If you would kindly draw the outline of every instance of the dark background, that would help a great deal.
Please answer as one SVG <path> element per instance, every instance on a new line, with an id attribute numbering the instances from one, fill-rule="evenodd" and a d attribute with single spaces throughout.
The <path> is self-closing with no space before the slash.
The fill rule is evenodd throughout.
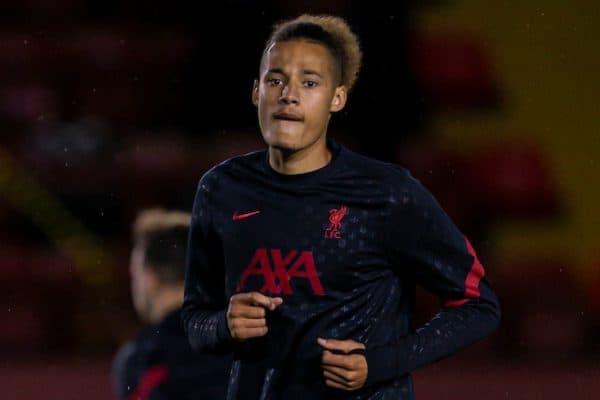
<path id="1" fill-rule="evenodd" d="M 600 318 L 600 188 L 600 131 L 598 102 L 600 58 L 595 39 L 600 36 L 598 6 L 591 0 L 559 1 L 484 2 L 469 0 L 383 2 L 379 1 L 227 1 L 192 4 L 184 1 L 23 0 L 0 4 L 0 388 L 0 398 L 111 399 L 108 374 L 113 351 L 140 327 L 129 300 L 128 265 L 131 223 L 139 210 L 153 205 L 190 210 L 198 178 L 211 166 L 231 156 L 263 147 L 250 94 L 263 45 L 274 22 L 306 12 L 344 15 L 359 36 L 364 53 L 364 67 L 345 111 L 335 116 L 329 133 L 348 147 L 377 158 L 405 165 L 429 188 L 475 246 L 503 305 L 503 322 L 498 332 L 468 351 L 414 373 L 417 398 L 457 399 L 596 398 L 600 393 L 599 348 Z M 437 307 L 437 300 L 421 292 L 417 321 L 425 321 Z"/>

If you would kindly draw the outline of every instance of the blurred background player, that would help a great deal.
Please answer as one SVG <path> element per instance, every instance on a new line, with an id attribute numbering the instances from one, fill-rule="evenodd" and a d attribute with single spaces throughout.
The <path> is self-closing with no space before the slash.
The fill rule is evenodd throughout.
<path id="1" fill-rule="evenodd" d="M 113 366 L 113 381 L 114 391 L 118 399 L 220 399 L 224 397 L 229 364 L 225 357 L 199 353 L 192 350 L 183 331 L 180 320 L 180 309 L 183 299 L 184 268 L 190 216 L 184 212 L 149 209 L 138 215 L 133 227 L 134 244 L 130 264 L 131 292 L 135 310 L 144 323 L 148 324 L 135 339 L 122 347 L 115 358 Z"/>

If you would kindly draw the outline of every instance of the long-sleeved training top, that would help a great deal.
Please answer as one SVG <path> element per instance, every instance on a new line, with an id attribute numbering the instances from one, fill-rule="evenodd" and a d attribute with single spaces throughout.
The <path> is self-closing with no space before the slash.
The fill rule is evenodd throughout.
<path id="1" fill-rule="evenodd" d="M 333 160 L 321 169 L 297 175 L 282 175 L 269 166 L 267 151 L 260 151 L 230 159 L 214 167 L 201 178 L 194 203 L 188 250 L 183 321 L 193 347 L 235 352 L 230 376 L 227 399 L 414 399 L 411 370 L 454 353 L 489 334 L 497 327 L 500 317 L 499 304 L 473 248 L 425 188 L 403 168 L 364 157 L 328 139 Z M 361 389 L 349 393 L 325 386 L 320 360 L 322 349 L 317 342 L 317 337 L 354 340 L 365 344 L 368 367 L 367 381 Z M 238 343 L 232 340 L 227 326 L 226 313 L 229 298 L 236 293 L 252 291 L 283 298 L 283 304 L 267 315 L 268 335 Z M 438 295 L 444 304 L 440 312 L 421 328 L 413 330 L 411 324 L 416 283 Z"/>

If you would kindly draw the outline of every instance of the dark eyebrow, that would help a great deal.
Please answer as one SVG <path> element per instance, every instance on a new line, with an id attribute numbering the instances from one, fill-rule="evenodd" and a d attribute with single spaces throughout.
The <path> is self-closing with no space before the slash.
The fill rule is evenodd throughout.
<path id="1" fill-rule="evenodd" d="M 302 71 L 304 75 L 315 75 L 321 78 L 323 78 L 323 76 L 321 74 L 314 70 L 304 70 Z M 266 71 L 269 73 L 276 73 L 280 74 L 285 75 L 283 69 L 279 68 L 273 68 Z"/>
<path id="2" fill-rule="evenodd" d="M 303 70 L 303 74 L 308 75 L 315 75 L 321 78 L 323 78 L 321 74 L 316 71 L 312 70 Z"/>

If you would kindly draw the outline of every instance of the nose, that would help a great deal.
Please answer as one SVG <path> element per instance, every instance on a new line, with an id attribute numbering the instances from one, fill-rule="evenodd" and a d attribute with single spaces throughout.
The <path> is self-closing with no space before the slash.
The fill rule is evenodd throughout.
<path id="1" fill-rule="evenodd" d="M 289 81 L 283 88 L 279 101 L 282 104 L 288 105 L 291 104 L 299 104 L 299 95 L 297 85 Z"/>

